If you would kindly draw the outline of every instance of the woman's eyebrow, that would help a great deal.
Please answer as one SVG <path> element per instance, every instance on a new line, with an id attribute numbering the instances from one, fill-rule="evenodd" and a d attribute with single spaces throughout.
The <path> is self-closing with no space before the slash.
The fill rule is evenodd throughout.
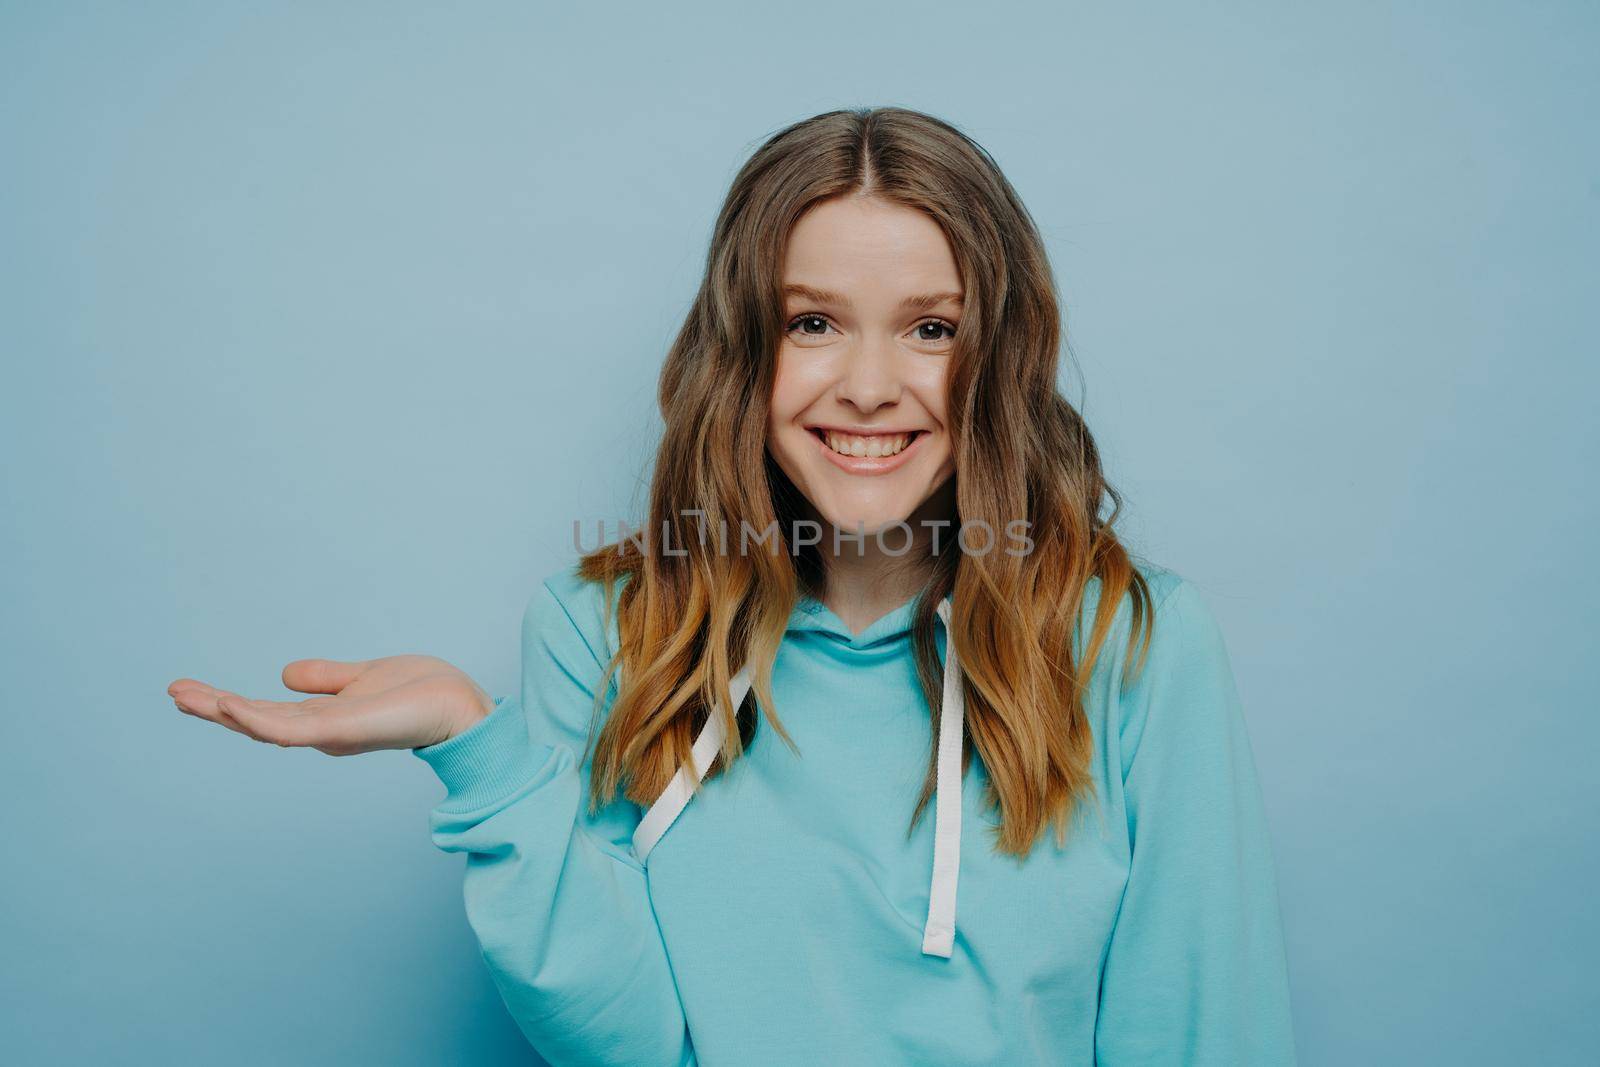
<path id="1" fill-rule="evenodd" d="M 831 305 L 848 309 L 854 307 L 849 298 L 841 293 L 797 283 L 791 283 L 784 286 L 784 294 L 810 300 L 820 304 Z M 950 301 L 960 307 L 965 296 L 959 292 L 939 292 L 909 296 L 900 303 L 903 310 L 928 310 Z"/>
<path id="2" fill-rule="evenodd" d="M 923 311 L 930 310 L 947 302 L 953 303 L 959 307 L 963 304 L 964 294 L 957 292 L 938 292 L 918 295 L 906 298 L 901 305 L 902 309 Z"/>

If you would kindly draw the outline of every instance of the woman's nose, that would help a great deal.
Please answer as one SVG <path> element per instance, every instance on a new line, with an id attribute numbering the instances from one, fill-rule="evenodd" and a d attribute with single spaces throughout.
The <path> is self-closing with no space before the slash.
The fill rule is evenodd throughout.
<path id="1" fill-rule="evenodd" d="M 839 399 L 864 412 L 870 413 L 885 405 L 898 402 L 904 387 L 898 370 L 898 358 L 891 341 L 865 341 L 855 347 L 848 357 L 837 388 Z"/>

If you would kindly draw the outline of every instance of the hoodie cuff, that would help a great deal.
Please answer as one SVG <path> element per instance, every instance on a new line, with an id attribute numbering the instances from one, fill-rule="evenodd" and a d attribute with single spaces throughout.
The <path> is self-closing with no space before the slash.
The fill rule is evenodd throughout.
<path id="1" fill-rule="evenodd" d="M 430 765 L 448 791 L 440 807 L 460 811 L 470 810 L 502 798 L 530 779 L 538 768 L 535 747 L 528 736 L 526 720 L 519 701 L 508 697 L 499 697 L 491 713 L 463 732 L 436 744 L 412 749 L 413 754 Z"/>

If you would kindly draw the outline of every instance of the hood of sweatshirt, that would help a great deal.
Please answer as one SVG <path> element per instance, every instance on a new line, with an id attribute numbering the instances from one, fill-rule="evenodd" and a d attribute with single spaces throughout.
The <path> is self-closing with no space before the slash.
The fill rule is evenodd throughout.
<path id="1" fill-rule="evenodd" d="M 936 641 L 944 661 L 934 800 L 934 852 L 930 877 L 929 900 L 921 947 L 922 954 L 948 958 L 952 955 L 961 846 L 962 784 L 961 768 L 964 742 L 964 684 L 956 651 L 949 637 L 951 602 L 947 596 L 936 608 L 945 640 Z M 635 859 L 647 866 L 650 853 L 691 799 L 693 792 L 725 740 L 726 732 L 721 717 L 710 717 L 694 742 L 692 766 L 682 766 L 640 821 L 632 841 Z M 833 611 L 814 597 L 801 596 L 791 614 L 785 635 L 809 631 L 854 651 L 904 639 L 910 629 L 917 602 L 915 596 L 854 635 Z M 729 697 L 734 708 L 741 705 L 753 684 L 747 669 L 741 666 L 731 680 Z"/>

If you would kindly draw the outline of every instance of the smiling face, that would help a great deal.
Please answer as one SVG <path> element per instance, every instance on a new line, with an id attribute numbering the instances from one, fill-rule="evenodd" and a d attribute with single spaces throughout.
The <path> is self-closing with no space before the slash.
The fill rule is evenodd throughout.
<path id="1" fill-rule="evenodd" d="M 824 520 L 849 533 L 862 526 L 870 534 L 911 517 L 956 471 L 946 420 L 947 374 L 961 313 L 962 281 L 942 229 L 925 213 L 876 199 L 855 197 L 821 202 L 801 217 L 791 232 L 783 267 L 785 333 L 780 346 L 768 428 L 768 449 L 779 466 Z"/>

